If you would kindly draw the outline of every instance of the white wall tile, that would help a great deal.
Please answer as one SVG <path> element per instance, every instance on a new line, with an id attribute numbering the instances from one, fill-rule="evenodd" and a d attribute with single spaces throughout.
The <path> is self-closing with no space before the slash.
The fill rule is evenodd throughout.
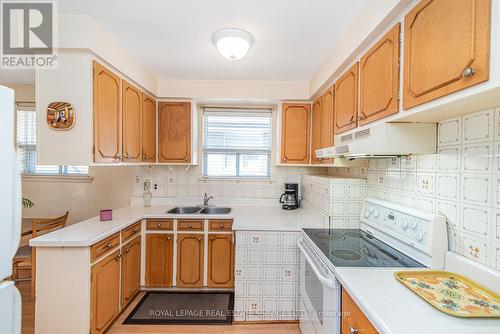
<path id="1" fill-rule="evenodd" d="M 245 314 L 244 310 L 245 306 L 245 299 L 243 298 L 235 298 L 234 301 L 234 315 L 233 317 L 235 321 L 245 321 Z"/>
<path id="2" fill-rule="evenodd" d="M 275 320 L 279 318 L 279 314 L 278 310 L 279 308 L 278 303 L 278 299 L 268 298 L 264 298 L 263 301 L 263 312 L 262 319 L 265 320 Z"/>
<path id="3" fill-rule="evenodd" d="M 493 216 L 493 228 L 492 237 L 493 241 L 498 242 L 500 242 L 500 210 L 495 210 Z"/>
<path id="4" fill-rule="evenodd" d="M 473 204 L 487 206 L 491 205 L 492 190 L 491 179 L 490 175 L 476 174 L 463 174 L 461 182 L 462 188 L 462 201 Z"/>
<path id="5" fill-rule="evenodd" d="M 282 249 L 281 252 L 281 263 L 286 264 L 295 264 L 297 259 L 297 250 L 295 249 Z"/>
<path id="6" fill-rule="evenodd" d="M 264 234 L 261 232 L 248 232 L 247 235 L 247 246 L 253 248 L 257 248 L 261 247 L 264 243 Z"/>
<path id="7" fill-rule="evenodd" d="M 246 268 L 247 272 L 246 273 L 246 279 L 248 280 L 252 280 L 259 281 L 263 279 L 263 266 L 261 265 L 248 265 Z"/>
<path id="8" fill-rule="evenodd" d="M 436 183 L 436 196 L 439 198 L 449 200 L 454 200 L 458 201 L 460 198 L 460 174 L 442 174 L 438 173 Z"/>
<path id="9" fill-rule="evenodd" d="M 471 235 L 463 233 L 462 242 L 463 247 L 462 254 L 467 257 L 483 264 L 489 266 L 490 254 L 489 256 L 490 248 L 490 243 L 486 240 L 481 238 L 477 238 Z"/>
<path id="10" fill-rule="evenodd" d="M 429 173 L 418 173 L 417 176 L 417 191 L 419 195 L 426 196 L 434 196 L 435 192 L 435 174 Z"/>
<path id="11" fill-rule="evenodd" d="M 500 270 L 500 243 L 496 243 L 492 244 L 492 252 L 494 260 L 493 259 L 492 267 L 496 269 L 496 270 Z"/>
<path id="12" fill-rule="evenodd" d="M 279 282 L 272 282 L 274 281 L 266 282 L 268 281 L 264 282 L 263 294 L 264 297 L 278 297 L 279 295 L 279 289 L 280 287 Z"/>
<path id="13" fill-rule="evenodd" d="M 436 169 L 436 155 L 434 154 L 430 154 L 426 155 L 417 155 L 417 171 L 420 172 L 434 172 Z"/>
<path id="14" fill-rule="evenodd" d="M 462 122 L 463 124 L 463 142 L 464 144 L 480 142 L 489 141 L 493 140 L 493 122 L 494 114 L 493 110 L 486 110 L 484 111 L 463 116 Z"/>
<path id="15" fill-rule="evenodd" d="M 434 212 L 435 204 L 435 199 L 431 197 L 417 196 L 416 198 L 416 202 L 415 204 L 416 208 L 427 212 Z"/>
<path id="16" fill-rule="evenodd" d="M 468 233 L 476 235 L 482 238 L 490 238 L 491 218 L 491 209 L 486 207 L 473 206 L 464 204 L 462 206 L 462 214 L 461 218 L 462 224 L 462 231 Z"/>
<path id="17" fill-rule="evenodd" d="M 246 313 L 246 321 L 257 321 L 262 320 L 263 307 L 262 302 L 262 298 L 247 298 L 246 301 L 245 311 Z"/>
<path id="18" fill-rule="evenodd" d="M 294 299 L 282 299 L 280 302 L 280 312 L 281 312 L 280 316 L 280 320 L 296 320 L 297 316 L 296 315 L 296 300 Z"/>
<path id="19" fill-rule="evenodd" d="M 400 171 L 401 169 L 401 159 L 397 157 L 393 157 L 395 158 L 390 158 L 388 159 L 387 170 L 390 171 Z"/>
<path id="20" fill-rule="evenodd" d="M 439 147 L 437 153 L 437 172 L 453 172 L 457 173 L 460 172 L 461 164 L 461 146 L 449 146 L 447 147 Z"/>
<path id="21" fill-rule="evenodd" d="M 401 182 L 402 190 L 406 192 L 414 192 L 416 188 L 416 173 L 405 172 L 401 172 Z"/>
<path id="22" fill-rule="evenodd" d="M 281 242 L 282 248 L 291 248 L 295 249 L 297 247 L 296 242 L 297 234 L 294 232 L 281 232 Z"/>
<path id="23" fill-rule="evenodd" d="M 260 249 L 247 249 L 247 264 L 262 264 L 263 256 L 263 251 Z"/>
<path id="24" fill-rule="evenodd" d="M 416 171 L 416 156 L 410 155 L 411 156 L 402 157 L 401 160 L 401 170 L 404 171 Z"/>
<path id="25" fill-rule="evenodd" d="M 452 145 L 461 144 L 461 118 L 459 117 L 440 122 L 438 126 L 438 146 Z"/>
<path id="26" fill-rule="evenodd" d="M 468 145 L 464 146 L 462 152 L 462 171 L 465 173 L 487 173 L 492 171 L 493 167 L 493 143 L 477 143 L 479 144 Z"/>
<path id="27" fill-rule="evenodd" d="M 273 249 L 280 248 L 280 232 L 266 232 L 264 236 L 265 240 L 265 247 L 269 249 Z"/>

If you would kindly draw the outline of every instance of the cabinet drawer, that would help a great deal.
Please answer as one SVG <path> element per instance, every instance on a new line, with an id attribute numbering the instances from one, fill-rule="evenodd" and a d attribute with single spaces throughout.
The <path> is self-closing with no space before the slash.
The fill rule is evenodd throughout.
<path id="1" fill-rule="evenodd" d="M 377 331 L 359 308 L 352 298 L 350 296 L 345 289 L 342 289 L 342 323 L 341 330 L 342 334 L 350 334 L 354 332 L 361 334 L 377 334 Z"/>
<path id="2" fill-rule="evenodd" d="M 124 242 L 130 239 L 140 233 L 141 229 L 141 222 L 138 222 L 122 230 L 122 241 Z"/>
<path id="3" fill-rule="evenodd" d="M 231 231 L 233 222 L 232 220 L 210 220 L 209 223 L 209 230 L 212 231 Z"/>
<path id="4" fill-rule="evenodd" d="M 177 224 L 177 229 L 179 230 L 198 231 L 202 231 L 203 229 L 203 221 L 201 220 L 179 220 Z"/>
<path id="5" fill-rule="evenodd" d="M 107 252 L 119 245 L 120 239 L 120 235 L 121 234 L 117 233 L 91 246 L 91 262 L 95 261 L 98 258 Z"/>
<path id="6" fill-rule="evenodd" d="M 172 230 L 173 228 L 173 220 L 147 220 L 147 230 Z"/>

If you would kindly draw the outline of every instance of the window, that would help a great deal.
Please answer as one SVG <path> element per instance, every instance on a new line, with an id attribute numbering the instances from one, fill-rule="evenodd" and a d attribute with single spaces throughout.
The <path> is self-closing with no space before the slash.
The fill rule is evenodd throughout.
<path id="1" fill-rule="evenodd" d="M 88 175 L 88 166 L 65 166 L 43 165 L 36 165 L 36 110 L 34 104 L 23 104 L 21 105 L 17 105 L 17 121 L 16 132 L 17 154 L 19 165 L 23 174 L 59 175 Z"/>
<path id="2" fill-rule="evenodd" d="M 271 125 L 272 119 L 270 111 L 264 112 L 243 112 L 235 110 L 229 111 L 205 111 L 204 116 L 203 176 L 211 178 L 270 178 L 270 167 L 272 140 Z"/>

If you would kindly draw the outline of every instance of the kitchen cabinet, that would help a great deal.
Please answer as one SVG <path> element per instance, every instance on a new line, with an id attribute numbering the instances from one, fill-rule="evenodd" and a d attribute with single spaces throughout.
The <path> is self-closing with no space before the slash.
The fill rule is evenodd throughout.
<path id="1" fill-rule="evenodd" d="M 358 73 L 359 63 L 357 62 L 340 77 L 335 84 L 334 116 L 335 121 L 334 131 L 335 135 L 357 127 L 358 105 Z"/>
<path id="2" fill-rule="evenodd" d="M 284 103 L 282 106 L 282 122 L 281 145 L 281 162 L 285 164 L 308 164 L 310 157 L 309 151 L 310 147 L 310 136 L 311 108 L 310 104 L 300 104 Z"/>
<path id="3" fill-rule="evenodd" d="M 342 334 L 350 334 L 354 333 L 361 334 L 377 334 L 377 331 L 359 308 L 357 305 L 344 288 L 342 288 L 342 317 L 341 330 Z"/>
<path id="4" fill-rule="evenodd" d="M 159 162 L 182 163 L 191 163 L 191 102 L 160 102 L 158 105 L 158 158 Z"/>
<path id="5" fill-rule="evenodd" d="M 142 160 L 142 92 L 125 80 L 122 80 L 122 115 L 123 119 L 122 126 L 122 162 L 141 162 Z"/>
<path id="6" fill-rule="evenodd" d="M 134 239 L 122 247 L 121 282 L 121 303 L 123 309 L 135 296 L 139 292 L 140 286 L 141 257 L 141 237 L 139 236 Z"/>
<path id="7" fill-rule="evenodd" d="M 142 161 L 152 163 L 156 162 L 156 102 L 154 98 L 145 93 L 142 93 L 142 126 L 143 124 L 142 133 L 142 148 L 143 154 Z"/>
<path id="8" fill-rule="evenodd" d="M 491 0 L 422 0 L 404 18 L 404 97 L 403 104 L 405 109 L 413 107 L 485 81 L 489 80 L 489 49 Z"/>
<path id="9" fill-rule="evenodd" d="M 168 287 L 172 286 L 173 270 L 173 234 L 146 234 L 146 251 L 145 258 L 146 262 L 145 269 L 145 284 L 149 287 Z"/>
<path id="10" fill-rule="evenodd" d="M 333 146 L 334 142 L 334 99 L 335 101 L 334 92 L 334 86 L 333 86 L 323 94 L 321 98 L 321 144 L 320 148 L 324 148 L 328 147 Z M 320 163 L 324 164 L 334 162 L 331 158 L 320 159 Z"/>
<path id="11" fill-rule="evenodd" d="M 399 111 L 399 84 L 400 24 L 398 23 L 378 41 L 361 57 L 360 64 L 360 88 L 359 125 L 363 125 L 383 118 L 396 113 Z"/>
<path id="12" fill-rule="evenodd" d="M 203 287 L 204 259 L 204 234 L 177 234 L 177 276 L 176 285 L 179 287 Z"/>
<path id="13" fill-rule="evenodd" d="M 208 265 L 207 286 L 211 287 L 230 288 L 234 287 L 234 251 L 233 234 L 209 234 L 208 247 Z"/>
<path id="14" fill-rule="evenodd" d="M 120 310 L 120 251 L 117 250 L 92 266 L 91 271 L 91 334 L 103 333 L 118 314 Z"/>
<path id="15" fill-rule="evenodd" d="M 121 160 L 121 138 L 122 134 L 121 99 L 121 85 L 120 78 L 114 73 L 100 64 L 94 61 L 93 66 L 93 134 L 94 140 L 93 153 L 95 162 L 116 162 Z"/>
<path id="16" fill-rule="evenodd" d="M 313 101 L 312 108 L 312 115 L 311 138 L 311 164 L 319 164 L 320 160 L 316 156 L 315 151 L 321 148 L 321 111 L 322 113 L 321 106 L 321 96 Z"/>

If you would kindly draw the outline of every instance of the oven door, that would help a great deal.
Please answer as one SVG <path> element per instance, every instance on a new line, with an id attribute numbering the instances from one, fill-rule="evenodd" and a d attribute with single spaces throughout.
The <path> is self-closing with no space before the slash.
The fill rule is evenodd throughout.
<path id="1" fill-rule="evenodd" d="M 340 334 L 341 294 L 341 286 L 334 276 L 315 253 L 311 246 L 300 237 L 297 244 L 300 251 L 299 291 L 301 302 L 301 312 L 300 323 L 302 334 Z"/>

